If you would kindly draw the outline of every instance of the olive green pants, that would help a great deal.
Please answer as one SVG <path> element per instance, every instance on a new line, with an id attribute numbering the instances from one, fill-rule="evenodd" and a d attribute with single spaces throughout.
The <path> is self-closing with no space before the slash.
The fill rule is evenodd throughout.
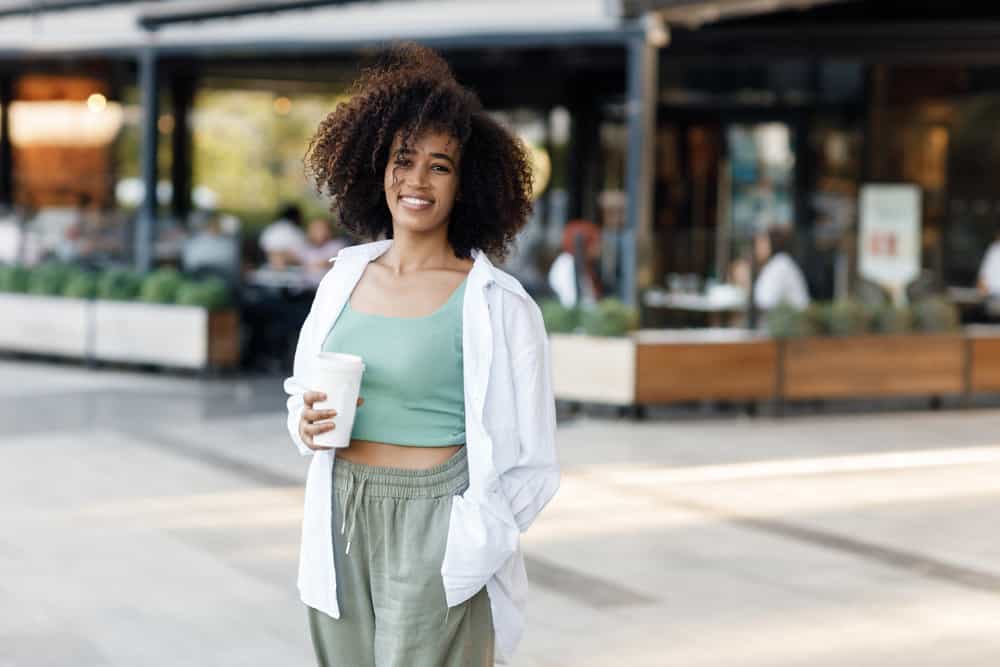
<path id="1" fill-rule="evenodd" d="M 311 636 L 320 667 L 492 667 L 494 651 L 494 633 L 489 600 L 485 587 L 464 603 L 447 609 L 440 570 L 444 555 L 453 495 L 462 493 L 468 486 L 467 454 L 464 447 L 444 463 L 433 468 L 418 470 L 370 466 L 335 458 L 333 487 L 334 551 L 340 618 L 336 620 L 314 609 L 308 608 Z"/>

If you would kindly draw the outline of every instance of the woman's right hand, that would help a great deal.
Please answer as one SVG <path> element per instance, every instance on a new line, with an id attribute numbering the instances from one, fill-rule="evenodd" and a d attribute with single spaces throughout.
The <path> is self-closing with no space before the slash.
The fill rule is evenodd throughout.
<path id="1" fill-rule="evenodd" d="M 305 444 L 314 451 L 325 451 L 333 448 L 313 444 L 313 440 L 315 436 L 335 429 L 335 425 L 332 419 L 337 414 L 336 410 L 318 410 L 313 408 L 314 402 L 326 400 L 326 395 L 322 392 L 308 391 L 303 394 L 304 407 L 299 423 L 299 434 Z M 363 399 L 359 398 L 357 402 L 358 406 L 362 405 Z"/>

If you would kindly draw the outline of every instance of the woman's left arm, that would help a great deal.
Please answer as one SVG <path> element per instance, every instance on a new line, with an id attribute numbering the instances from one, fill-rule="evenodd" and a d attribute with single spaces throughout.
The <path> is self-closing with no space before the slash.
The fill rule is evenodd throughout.
<path id="1" fill-rule="evenodd" d="M 514 405 L 519 445 L 518 457 L 514 465 L 500 474 L 500 482 L 520 531 L 526 531 L 540 512 L 554 496 L 559 488 L 560 476 L 555 445 L 556 418 L 554 397 L 552 387 L 549 342 L 539 307 L 529 298 L 521 302 L 509 322 L 507 343 L 510 351 L 515 401 Z"/>

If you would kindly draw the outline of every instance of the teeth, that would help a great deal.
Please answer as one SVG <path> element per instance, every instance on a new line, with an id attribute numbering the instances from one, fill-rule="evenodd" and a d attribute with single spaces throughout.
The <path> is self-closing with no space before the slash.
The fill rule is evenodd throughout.
<path id="1" fill-rule="evenodd" d="M 405 197 L 401 197 L 404 202 L 415 205 L 422 205 L 429 204 L 432 203 L 428 200 L 421 199 L 413 197 Z"/>

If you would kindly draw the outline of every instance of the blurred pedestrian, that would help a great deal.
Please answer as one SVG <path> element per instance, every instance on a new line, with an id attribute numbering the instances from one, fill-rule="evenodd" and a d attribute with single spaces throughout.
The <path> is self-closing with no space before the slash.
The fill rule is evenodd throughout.
<path id="1" fill-rule="evenodd" d="M 483 109 L 475 95 L 457 83 L 443 58 L 425 47 L 406 45 L 393 49 L 356 81 L 350 102 L 339 104 L 320 125 L 305 159 L 320 191 L 331 194 L 341 223 L 350 234 L 374 241 L 343 249 L 321 284 L 297 345 L 293 376 L 287 379 L 289 433 L 302 453 L 314 455 L 308 475 L 299 581 L 319 665 L 474 667 L 510 659 L 523 631 L 526 582 L 519 537 L 558 490 L 559 475 L 554 446 L 555 417 L 547 340 L 539 309 L 516 279 L 493 266 L 486 254 L 502 258 L 531 210 L 530 167 L 523 145 Z M 324 397 L 309 385 L 322 351 L 358 354 L 365 362 L 359 405 L 347 448 L 328 449 L 314 443 L 313 438 L 338 427 L 336 413 L 316 406 Z"/>
<path id="2" fill-rule="evenodd" d="M 562 242 L 562 251 L 553 262 L 549 270 L 548 277 L 550 286 L 564 307 L 570 308 L 579 305 L 591 305 L 600 299 L 603 294 L 598 265 L 601 255 L 601 230 L 597 224 L 587 220 L 571 220 L 565 225 Z"/>
<path id="3" fill-rule="evenodd" d="M 791 236 L 787 226 L 776 225 L 768 228 L 755 237 L 754 250 L 758 264 L 763 266 L 758 275 L 753 288 L 753 297 L 758 308 L 769 310 L 781 305 L 788 305 L 800 310 L 809 307 L 810 298 L 806 281 L 800 268 L 788 252 Z"/>

